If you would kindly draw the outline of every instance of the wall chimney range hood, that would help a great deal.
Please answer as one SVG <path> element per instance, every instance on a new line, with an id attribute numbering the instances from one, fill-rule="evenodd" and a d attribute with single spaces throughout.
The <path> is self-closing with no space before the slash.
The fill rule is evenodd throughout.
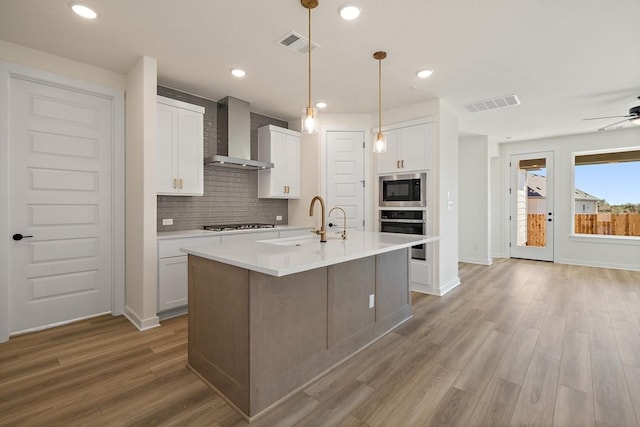
<path id="1" fill-rule="evenodd" d="M 212 165 L 249 170 L 254 170 L 269 169 L 274 167 L 273 163 L 260 161 L 251 159 L 250 117 L 249 104 L 248 102 L 232 97 L 226 97 L 218 102 L 218 133 L 220 141 L 227 142 L 228 150 L 228 155 L 222 155 L 218 154 L 204 159 L 205 165 Z"/>

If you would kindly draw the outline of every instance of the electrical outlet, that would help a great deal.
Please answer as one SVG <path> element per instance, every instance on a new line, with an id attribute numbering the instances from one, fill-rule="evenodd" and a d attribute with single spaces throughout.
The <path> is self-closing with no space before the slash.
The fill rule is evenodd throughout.
<path id="1" fill-rule="evenodd" d="M 276 221 L 282 221 L 282 217 L 283 218 L 281 215 L 277 215 L 276 217 Z"/>
<path id="2" fill-rule="evenodd" d="M 167 219 L 162 219 L 162 225 L 165 226 L 169 226 L 173 225 L 173 219 L 171 218 Z"/>
<path id="3" fill-rule="evenodd" d="M 375 304 L 375 296 L 374 294 L 370 294 L 369 297 L 369 308 L 374 308 Z"/>

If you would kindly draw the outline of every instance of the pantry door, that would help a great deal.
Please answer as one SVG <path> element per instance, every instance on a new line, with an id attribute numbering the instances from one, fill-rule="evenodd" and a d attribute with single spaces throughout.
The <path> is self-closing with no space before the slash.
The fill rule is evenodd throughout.
<path id="1" fill-rule="evenodd" d="M 511 182 L 510 191 L 510 227 L 511 231 L 510 248 L 510 257 L 547 261 L 554 261 L 554 223 L 555 219 L 553 205 L 554 198 L 553 171 L 553 151 L 536 153 L 512 155 L 510 159 Z"/>
<path id="2" fill-rule="evenodd" d="M 8 86 L 9 158 L 9 243 L 9 332 L 14 333 L 38 329 L 112 311 L 114 299 L 114 261 L 115 255 L 113 205 L 119 202 L 113 198 L 112 186 L 119 181 L 112 174 L 113 149 L 116 140 L 114 99 L 18 75 L 10 75 Z"/>
<path id="3" fill-rule="evenodd" d="M 347 229 L 364 230 L 364 131 L 327 131 L 327 214 L 332 207 L 337 206 L 343 208 L 346 214 Z M 326 222 L 332 225 L 331 231 L 342 231 L 344 221 L 342 212 L 334 210 Z"/>

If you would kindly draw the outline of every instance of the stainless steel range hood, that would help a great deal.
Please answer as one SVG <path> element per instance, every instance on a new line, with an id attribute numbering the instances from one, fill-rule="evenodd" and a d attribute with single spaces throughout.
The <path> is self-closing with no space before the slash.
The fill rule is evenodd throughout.
<path id="1" fill-rule="evenodd" d="M 249 103 L 239 99 L 231 97 L 226 97 L 219 101 L 218 114 L 218 134 L 221 141 L 226 140 L 228 148 L 228 155 L 217 155 L 205 158 L 205 165 L 213 165 L 250 170 L 256 170 L 273 168 L 273 163 L 260 161 L 251 159 L 250 118 Z"/>

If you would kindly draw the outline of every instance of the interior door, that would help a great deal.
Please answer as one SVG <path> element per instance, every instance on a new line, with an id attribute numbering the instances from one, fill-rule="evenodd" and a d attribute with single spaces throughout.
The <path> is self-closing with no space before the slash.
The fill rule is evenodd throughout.
<path id="1" fill-rule="evenodd" d="M 343 208 L 346 214 L 347 228 L 355 230 L 364 230 L 364 224 L 364 137 L 364 131 L 328 131 L 327 136 L 327 213 L 334 205 Z M 335 210 L 327 221 L 335 226 L 331 230 L 342 230 L 343 224 L 343 217 L 341 212 Z"/>
<path id="2" fill-rule="evenodd" d="M 526 154 L 512 155 L 510 161 L 511 181 L 510 196 L 510 256 L 514 258 L 521 258 L 548 261 L 553 261 L 554 257 L 553 236 L 554 230 L 553 189 L 553 152 L 542 152 Z"/>
<path id="3" fill-rule="evenodd" d="M 10 139 L 9 196 L 9 225 L 11 231 L 9 249 L 9 328 L 12 333 L 38 328 L 111 311 L 112 294 L 112 217 L 111 210 L 113 115 L 111 99 L 15 77 L 11 77 L 9 85 L 9 135 Z"/>

